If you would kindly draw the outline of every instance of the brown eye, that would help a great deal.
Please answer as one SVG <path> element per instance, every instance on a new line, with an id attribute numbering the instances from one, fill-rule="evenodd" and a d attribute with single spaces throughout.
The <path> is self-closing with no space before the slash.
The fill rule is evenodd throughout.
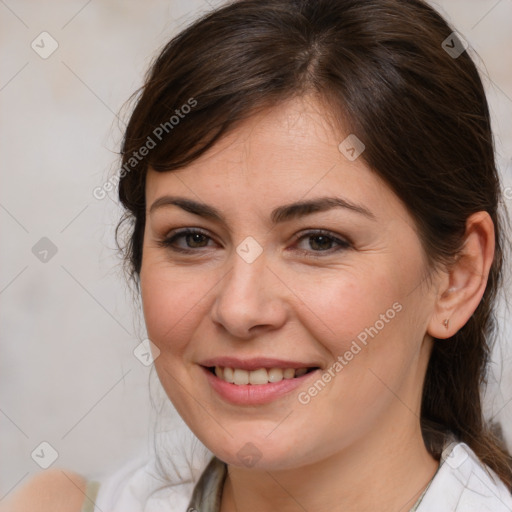
<path id="1" fill-rule="evenodd" d="M 185 229 L 177 232 L 158 242 L 161 247 L 165 247 L 180 252 L 185 252 L 187 253 L 194 252 L 193 249 L 207 247 L 207 241 L 212 239 L 200 230 L 190 229 Z M 186 247 L 178 247 L 175 245 L 177 240 L 182 238 L 185 239 Z"/>
<path id="2" fill-rule="evenodd" d="M 348 249 L 352 246 L 348 241 L 341 239 L 329 232 L 323 231 L 312 231 L 302 235 L 298 238 L 299 242 L 303 240 L 309 240 L 309 249 L 299 249 L 300 252 L 307 253 L 317 253 L 328 252 L 328 254 L 342 250 Z M 333 249 L 333 244 L 339 246 Z M 312 257 L 322 256 L 313 254 Z"/>

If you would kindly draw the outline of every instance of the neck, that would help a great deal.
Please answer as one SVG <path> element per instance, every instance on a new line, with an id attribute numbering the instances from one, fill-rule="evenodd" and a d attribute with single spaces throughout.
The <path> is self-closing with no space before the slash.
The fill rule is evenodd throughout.
<path id="1" fill-rule="evenodd" d="M 397 510 L 408 511 L 416 502 L 438 469 L 438 462 L 429 454 L 424 445 L 419 425 L 408 433 L 395 431 L 392 435 L 386 435 L 381 426 L 374 436 L 369 436 L 328 458 L 312 464 L 288 470 L 258 470 L 229 466 L 222 495 L 221 512 L 269 512 L 278 509 L 282 512 L 312 511 L 318 512 L 354 510 L 361 512 L 373 512 L 377 510 Z"/>

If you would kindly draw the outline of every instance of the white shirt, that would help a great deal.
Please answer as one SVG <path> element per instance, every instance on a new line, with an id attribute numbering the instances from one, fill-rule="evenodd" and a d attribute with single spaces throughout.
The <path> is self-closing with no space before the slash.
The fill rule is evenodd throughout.
<path id="1" fill-rule="evenodd" d="M 172 463 L 173 467 L 170 471 L 171 484 L 163 481 L 158 475 L 156 458 L 151 456 L 135 459 L 104 479 L 99 479 L 101 486 L 97 496 L 95 512 L 186 512 L 196 483 L 213 455 L 201 444 L 191 457 L 177 451 Z M 512 496 L 504 484 L 491 469 L 483 465 L 469 446 L 464 443 L 454 441 L 447 443 L 443 452 L 440 466 L 415 512 L 512 512 Z M 186 461 L 191 459 L 191 465 Z"/>

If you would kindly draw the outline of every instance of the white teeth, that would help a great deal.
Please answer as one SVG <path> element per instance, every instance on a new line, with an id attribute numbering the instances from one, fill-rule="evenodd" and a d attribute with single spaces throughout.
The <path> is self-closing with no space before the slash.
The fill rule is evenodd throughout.
<path id="1" fill-rule="evenodd" d="M 233 383 L 237 385 L 244 385 L 249 384 L 249 372 L 245 370 L 241 369 L 234 369 L 234 381 Z"/>
<path id="2" fill-rule="evenodd" d="M 232 368 L 226 367 L 224 369 L 224 373 L 223 378 L 226 382 L 231 383 L 235 382 L 234 381 L 234 372 Z"/>
<path id="3" fill-rule="evenodd" d="M 249 384 L 254 385 L 263 385 L 265 384 L 279 382 L 284 379 L 291 379 L 295 377 L 299 377 L 307 373 L 308 369 L 304 368 L 295 369 L 293 368 L 287 368 L 283 369 L 279 368 L 274 368 L 268 369 L 262 368 L 252 371 L 248 371 L 241 369 L 215 366 L 215 375 L 219 378 L 229 383 L 232 383 L 236 385 L 245 385 Z"/>
<path id="4" fill-rule="evenodd" d="M 285 379 L 290 379 L 295 377 L 295 369 L 291 368 L 288 368 L 284 369 L 283 375 Z"/>
<path id="5" fill-rule="evenodd" d="M 268 377 L 268 382 L 278 382 L 282 380 L 283 380 L 284 372 L 282 369 L 278 368 L 272 368 L 267 371 Z M 294 370 L 292 369 L 294 368 L 290 369 L 288 370 Z"/>
<path id="6" fill-rule="evenodd" d="M 248 374 L 249 383 L 252 384 L 267 384 L 269 381 L 267 370 L 263 369 L 258 369 L 258 370 L 247 372 Z"/>

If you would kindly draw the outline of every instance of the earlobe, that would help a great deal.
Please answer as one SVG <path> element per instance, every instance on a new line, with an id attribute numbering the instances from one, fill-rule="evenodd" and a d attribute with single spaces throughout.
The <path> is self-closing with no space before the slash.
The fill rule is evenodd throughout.
<path id="1" fill-rule="evenodd" d="M 433 314 L 430 320 L 427 331 L 432 337 L 440 339 L 450 338 L 465 325 L 478 306 L 485 291 L 489 273 L 494 256 L 495 242 L 494 225 L 490 216 L 487 212 L 481 211 L 472 215 L 467 219 L 464 245 L 454 264 L 447 270 L 437 296 Z"/>

